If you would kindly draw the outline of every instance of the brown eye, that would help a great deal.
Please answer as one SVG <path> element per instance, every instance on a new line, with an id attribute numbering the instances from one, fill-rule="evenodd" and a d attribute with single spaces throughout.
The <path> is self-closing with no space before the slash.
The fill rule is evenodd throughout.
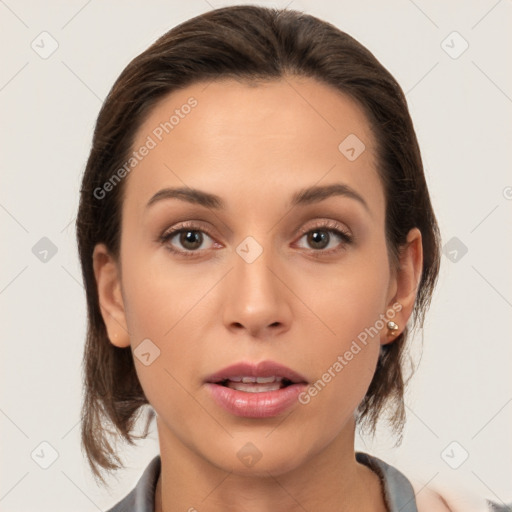
<path id="1" fill-rule="evenodd" d="M 308 243 L 315 249 L 324 249 L 328 244 L 330 240 L 330 236 L 328 231 L 324 230 L 315 230 L 310 232 L 306 235 Z"/>
<path id="2" fill-rule="evenodd" d="M 192 253 L 200 253 L 204 250 L 211 248 L 213 244 L 213 240 L 203 228 L 199 228 L 199 226 L 183 224 L 166 232 L 159 237 L 159 241 L 169 250 L 174 253 L 186 256 L 196 256 Z M 206 239 L 211 239 L 210 246 L 204 247 Z"/>
<path id="3" fill-rule="evenodd" d="M 198 249 L 201 245 L 203 240 L 202 232 L 193 230 L 187 230 L 182 230 L 178 233 L 179 235 L 179 243 L 185 248 L 189 250 L 194 250 Z"/>
<path id="4" fill-rule="evenodd" d="M 328 254 L 342 250 L 353 241 L 352 236 L 344 230 L 342 226 L 335 222 L 331 221 L 326 221 L 320 225 L 309 230 L 302 230 L 303 236 L 302 238 L 306 238 L 307 247 L 321 254 Z"/>

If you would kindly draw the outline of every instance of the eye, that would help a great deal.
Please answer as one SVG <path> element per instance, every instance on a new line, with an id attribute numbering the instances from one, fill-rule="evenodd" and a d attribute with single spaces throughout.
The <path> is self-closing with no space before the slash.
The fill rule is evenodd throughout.
<path id="1" fill-rule="evenodd" d="M 181 254 L 185 256 L 196 256 L 192 253 L 198 253 L 203 250 L 209 249 L 213 244 L 201 248 L 206 237 L 212 239 L 204 228 L 192 223 L 182 223 L 182 224 L 164 233 L 159 239 L 160 242 L 165 245 L 167 249 L 174 253 Z M 178 249 L 176 245 L 182 246 Z"/>
<path id="2" fill-rule="evenodd" d="M 305 237 L 308 244 L 315 252 L 327 253 L 328 254 L 342 250 L 353 241 L 352 237 L 341 225 L 334 221 L 322 221 L 320 224 L 310 229 L 302 229 L 303 236 L 301 239 Z M 338 242 L 336 245 L 336 239 Z"/>
<path id="3" fill-rule="evenodd" d="M 193 257 L 200 256 L 202 252 L 213 247 L 215 244 L 209 234 L 207 229 L 193 222 L 185 222 L 163 233 L 159 238 L 159 242 L 165 246 L 170 252 L 187 257 Z M 347 245 L 353 243 L 353 237 L 347 232 L 345 228 L 335 221 L 327 221 L 322 221 L 315 227 L 308 229 L 302 229 L 301 231 L 308 244 L 312 248 L 311 251 L 315 256 L 323 256 L 338 252 L 346 248 Z M 204 247 L 205 237 L 211 240 L 210 244 Z"/>

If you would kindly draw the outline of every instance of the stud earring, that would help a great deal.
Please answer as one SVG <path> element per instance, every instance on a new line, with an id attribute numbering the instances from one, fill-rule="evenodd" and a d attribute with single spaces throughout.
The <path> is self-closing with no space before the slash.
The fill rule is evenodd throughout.
<path id="1" fill-rule="evenodd" d="M 388 334 L 393 336 L 396 335 L 399 328 L 397 324 L 393 321 L 388 321 L 387 323 L 387 327 L 389 331 Z"/>

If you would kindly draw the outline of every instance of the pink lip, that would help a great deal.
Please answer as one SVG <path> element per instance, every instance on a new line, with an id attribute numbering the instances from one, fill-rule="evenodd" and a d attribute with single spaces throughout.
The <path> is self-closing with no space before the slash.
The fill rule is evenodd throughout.
<path id="1" fill-rule="evenodd" d="M 283 412 L 298 401 L 297 396 L 307 387 L 307 381 L 302 375 L 280 364 L 270 361 L 263 361 L 258 364 L 241 362 L 230 366 L 206 378 L 206 386 L 214 401 L 225 410 L 236 416 L 251 418 L 266 418 L 275 416 Z M 293 383 L 279 390 L 257 393 L 253 393 L 235 390 L 222 385 L 222 381 L 235 376 L 243 376 L 266 377 L 272 376 L 283 377 Z"/>
<path id="2" fill-rule="evenodd" d="M 265 377 L 274 376 L 286 378 L 294 383 L 306 383 L 307 381 L 305 377 L 287 367 L 275 362 L 266 360 L 258 363 L 240 362 L 227 367 L 211 375 L 204 380 L 208 383 L 216 383 L 227 379 L 234 376 L 242 376 Z"/>

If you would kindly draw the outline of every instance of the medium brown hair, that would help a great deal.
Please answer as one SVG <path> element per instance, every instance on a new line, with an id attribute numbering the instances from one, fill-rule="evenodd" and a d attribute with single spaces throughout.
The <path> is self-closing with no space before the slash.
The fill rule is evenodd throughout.
<path id="1" fill-rule="evenodd" d="M 384 187 L 386 202 L 386 238 L 391 264 L 397 265 L 399 252 L 411 228 L 416 227 L 422 232 L 423 268 L 413 312 L 413 326 L 421 325 L 431 300 L 440 265 L 440 236 L 426 184 L 419 147 L 403 91 L 393 77 L 363 45 L 331 24 L 298 11 L 241 5 L 213 10 L 189 20 L 173 28 L 128 64 L 112 87 L 99 113 L 89 156 L 83 178 L 76 228 L 88 309 L 88 324 L 83 363 L 84 391 L 81 432 L 82 445 L 95 477 L 105 483 L 100 470 L 112 471 L 123 466 L 114 446 L 109 441 L 107 433 L 134 445 L 134 439 L 147 436 L 149 424 L 154 415 L 151 407 L 143 436 L 132 433 L 142 406 L 149 404 L 137 377 L 130 347 L 119 348 L 110 343 L 101 313 L 93 267 L 92 254 L 96 244 L 103 242 L 115 257 L 119 258 L 123 180 L 100 200 L 95 193 L 129 158 L 136 133 L 156 104 L 168 94 L 196 82 L 228 78 L 254 83 L 292 76 L 311 77 L 354 99 L 365 112 L 376 142 L 378 172 Z M 406 382 L 404 375 L 405 347 L 409 332 L 407 326 L 393 342 L 382 346 L 376 371 L 366 394 L 357 411 L 357 424 L 375 433 L 377 422 L 386 405 L 392 405 L 389 420 L 395 433 L 401 434 L 405 418 L 403 394 Z M 107 424 L 115 426 L 114 432 L 107 429 Z"/>

